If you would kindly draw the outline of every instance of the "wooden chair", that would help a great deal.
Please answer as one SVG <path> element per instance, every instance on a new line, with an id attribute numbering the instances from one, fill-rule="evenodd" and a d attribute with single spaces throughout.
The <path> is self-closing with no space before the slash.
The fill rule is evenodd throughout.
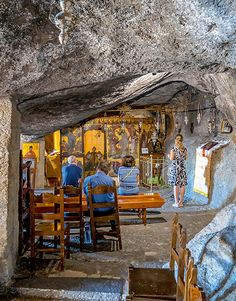
<path id="1" fill-rule="evenodd" d="M 179 253 L 178 270 L 177 289 L 176 296 L 176 300 L 193 301 L 205 301 L 205 295 L 203 291 L 197 286 L 197 268 L 194 264 L 194 259 L 195 258 L 191 257 L 191 253 L 190 250 L 185 247 L 182 246 L 187 244 L 186 243 L 185 241 L 181 246 L 180 244 Z M 184 240 L 187 237 L 185 236 Z"/>
<path id="2" fill-rule="evenodd" d="M 118 238 L 119 249 L 122 249 L 122 245 L 120 229 L 119 212 L 116 185 L 114 181 L 113 186 L 109 186 L 101 185 L 91 189 L 90 183 L 88 187 L 89 209 L 90 215 L 91 230 L 93 243 L 93 251 L 96 251 L 97 239 L 99 235 L 106 235 Z M 95 203 L 92 201 L 94 195 L 107 194 L 111 192 L 114 196 L 114 202 L 103 202 Z M 114 208 L 114 212 L 108 215 L 99 216 L 95 216 L 94 209 L 99 208 L 110 208 L 112 207 Z M 98 228 L 106 228 L 111 226 L 111 230 L 104 230 L 98 231 Z M 110 223 L 113 222 L 113 225 Z"/>
<path id="3" fill-rule="evenodd" d="M 69 233 L 69 229 L 64 227 L 64 201 L 63 197 L 59 196 L 49 195 L 49 193 L 45 199 L 43 195 L 38 196 L 34 195 L 32 191 L 30 193 L 30 215 L 31 249 L 31 258 L 33 268 L 36 260 L 35 259 L 38 254 L 42 257 L 44 253 L 53 253 L 58 252 L 60 256 L 61 271 L 64 269 L 64 259 L 65 255 L 64 242 L 64 234 L 68 237 Z M 52 241 L 56 240 L 59 241 L 59 247 L 46 247 L 44 244 L 44 240 L 49 238 L 50 237 Z"/>
<path id="4" fill-rule="evenodd" d="M 203 293 L 202 289 L 197 286 L 197 268 L 195 264 L 194 266 L 194 260 L 192 256 L 190 255 L 186 272 L 185 291 L 185 296 L 184 301 L 205 301 L 206 299 L 204 292 Z"/>
<path id="5" fill-rule="evenodd" d="M 177 287 L 175 277 L 175 262 L 178 266 L 179 260 L 179 248 L 186 248 L 186 232 L 178 221 L 178 215 L 176 214 L 173 219 L 172 224 L 171 240 L 170 261 L 170 268 L 137 268 L 129 267 L 129 296 L 126 300 L 140 300 L 137 298 L 151 298 L 153 299 L 164 298 L 167 300 L 175 300 L 176 296 L 176 291 Z"/>
<path id="6" fill-rule="evenodd" d="M 79 187 L 67 186 L 62 187 L 59 191 L 61 196 L 64 198 L 64 221 L 66 226 L 70 228 L 70 236 L 75 235 L 79 235 L 80 239 L 80 252 L 83 248 L 84 242 L 84 223 L 82 205 L 82 184 L 80 183 Z M 68 258 L 70 254 L 70 242 L 69 240 L 67 251 L 68 251 L 67 256 Z"/>

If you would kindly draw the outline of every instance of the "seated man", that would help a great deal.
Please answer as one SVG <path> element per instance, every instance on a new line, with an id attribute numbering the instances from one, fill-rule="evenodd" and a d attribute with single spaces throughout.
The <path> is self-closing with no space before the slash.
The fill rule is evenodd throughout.
<path id="1" fill-rule="evenodd" d="M 100 161 L 97 167 L 97 171 L 94 175 L 86 177 L 84 181 L 84 191 L 86 195 L 87 201 L 89 204 L 88 195 L 88 184 L 90 184 L 92 189 L 100 185 L 113 186 L 114 181 L 111 177 L 107 175 L 110 169 L 109 163 L 105 161 Z M 109 193 L 105 194 L 100 194 L 92 196 L 93 197 L 93 201 L 94 203 L 105 202 L 114 202 L 114 197 L 113 193 Z M 114 212 L 114 208 L 112 207 L 108 207 L 110 208 L 95 208 L 94 212 L 94 216 L 100 216 L 112 214 Z"/>
<path id="2" fill-rule="evenodd" d="M 62 170 L 62 186 L 65 186 L 70 185 L 75 187 L 79 187 L 79 183 L 81 179 L 82 175 L 82 170 L 77 164 L 77 160 L 75 156 L 73 155 L 68 157 L 68 161 L 69 165 L 63 167 Z"/>

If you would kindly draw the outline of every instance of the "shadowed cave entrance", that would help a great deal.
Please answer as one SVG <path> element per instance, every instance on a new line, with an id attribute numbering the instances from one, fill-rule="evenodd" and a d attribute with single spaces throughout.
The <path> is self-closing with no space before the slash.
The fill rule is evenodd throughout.
<path id="1" fill-rule="evenodd" d="M 76 248 L 73 250 L 72 259 L 68 261 L 66 271 L 58 275 L 65 277 L 93 277 L 95 273 L 100 277 L 127 279 L 127 266 L 131 264 L 138 266 L 155 267 L 168 260 L 168 256 L 166 252 L 169 242 L 170 221 L 175 209 L 172 208 L 173 200 L 172 190 L 168 187 L 167 179 L 168 163 L 168 153 L 173 141 L 174 135 L 180 132 L 184 135 L 187 147 L 190 148 L 190 159 L 187 166 L 190 170 L 195 168 L 195 156 L 196 148 L 203 144 L 214 141 L 222 141 L 226 143 L 230 136 L 230 132 L 222 136 L 223 132 L 222 123 L 224 116 L 218 111 L 211 95 L 203 93 L 191 87 L 187 88 L 185 84 L 184 90 L 172 97 L 169 104 L 151 104 L 146 100 L 138 100 L 139 104 L 127 104 L 104 111 L 80 123 L 60 130 L 44 137 L 30 141 L 22 141 L 22 149 L 27 153 L 28 147 L 37 145 L 41 153 L 43 150 L 41 173 L 45 175 L 43 186 L 37 186 L 37 168 L 35 172 L 35 188 L 38 193 L 47 190 L 52 191 L 54 184 L 60 185 L 61 176 L 60 171 L 68 156 L 72 154 L 76 155 L 80 161 L 86 176 L 94 172 L 97 162 L 101 158 L 113 160 L 113 177 L 115 177 L 117 164 L 123 154 L 136 154 L 136 161 L 139 167 L 144 161 L 143 157 L 161 157 L 162 161 L 161 180 L 157 183 L 154 178 L 157 174 L 157 161 L 153 163 L 153 181 L 143 178 L 142 192 L 159 192 L 166 200 L 166 204 L 161 209 L 148 211 L 147 227 L 143 226 L 132 212 L 121 213 L 122 225 L 122 231 L 125 245 L 124 250 L 118 252 L 110 252 L 110 242 L 101 242 L 99 253 L 90 253 L 90 248 L 85 252 L 80 253 Z M 193 191 L 195 173 L 190 173 L 189 182 L 189 188 L 186 193 L 185 206 L 181 211 L 183 223 L 189 223 L 189 218 L 193 227 L 189 232 L 191 238 L 207 224 L 217 212 L 209 209 L 220 207 L 219 201 L 211 199 L 213 186 L 209 186 L 209 195 L 205 196 Z M 48 273 L 56 277 L 54 264 L 49 269 L 48 265 L 39 264 L 38 275 Z M 213 170 L 218 158 L 216 154 L 211 168 Z M 132 146 L 132 138 L 137 141 L 137 146 Z M 147 248 L 140 246 L 140 239 L 144 242 Z M 54 165 L 56 170 L 50 172 L 46 169 L 53 169 Z M 121 143 L 124 134 L 126 143 Z M 97 265 L 95 269 L 90 269 L 93 264 Z M 143 139 L 148 145 L 142 145 Z M 126 152 L 122 154 L 122 146 Z M 200 122 L 197 120 L 200 112 Z M 142 132 L 147 132 L 147 138 Z M 158 148 L 156 142 L 161 142 Z M 117 135 L 118 142 L 114 139 Z M 38 169 L 40 163 L 36 163 Z M 44 156 L 46 151 L 46 161 Z M 23 281 L 20 285 L 25 285 Z M 121 141 L 119 146 L 119 137 Z M 23 260 L 23 268 L 25 264 Z"/>

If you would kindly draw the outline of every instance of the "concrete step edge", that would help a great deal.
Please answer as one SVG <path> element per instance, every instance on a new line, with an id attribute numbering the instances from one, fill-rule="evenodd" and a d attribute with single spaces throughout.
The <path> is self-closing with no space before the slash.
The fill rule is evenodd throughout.
<path id="1" fill-rule="evenodd" d="M 125 295 L 120 293 L 102 292 L 83 291 L 63 290 L 35 288 L 30 288 L 16 287 L 17 291 L 19 292 L 21 296 L 26 297 L 30 297 L 47 298 L 53 298 L 53 300 L 63 300 L 63 299 L 67 300 L 88 301 L 120 301 L 125 300 Z"/>

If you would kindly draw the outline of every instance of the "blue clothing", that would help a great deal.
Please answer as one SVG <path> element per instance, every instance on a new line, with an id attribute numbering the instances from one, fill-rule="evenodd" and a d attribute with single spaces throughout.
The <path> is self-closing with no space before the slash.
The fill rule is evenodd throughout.
<path id="1" fill-rule="evenodd" d="M 118 190 L 118 194 L 121 195 L 135 195 L 139 193 L 139 187 L 129 188 L 119 187 Z"/>
<path id="2" fill-rule="evenodd" d="M 121 166 L 118 170 L 118 174 L 120 186 L 118 190 L 118 194 L 123 195 L 128 195 L 137 194 L 139 193 L 139 189 L 137 179 L 138 174 L 139 176 L 139 169 L 136 167 L 127 167 Z"/>
<path id="3" fill-rule="evenodd" d="M 89 205 L 88 194 L 88 184 L 90 184 L 92 189 L 100 185 L 113 186 L 114 181 L 113 180 L 110 176 L 108 176 L 103 172 L 97 172 L 96 174 L 86 177 L 84 181 L 84 192 L 86 195 L 88 205 Z M 92 195 L 92 199 L 93 203 L 106 202 L 114 202 L 114 194 L 112 193 L 106 193 L 108 194 L 104 194 Z M 113 209 L 113 207 L 109 207 L 107 208 L 98 208 L 94 209 L 94 212 L 102 212 L 104 213 L 108 211 Z"/>
<path id="4" fill-rule="evenodd" d="M 63 167 L 62 170 L 62 186 L 72 185 L 72 186 L 76 187 L 80 186 L 78 184 L 78 180 L 81 178 L 82 174 L 82 169 L 78 166 L 74 164 L 70 164 L 68 165 Z"/>

